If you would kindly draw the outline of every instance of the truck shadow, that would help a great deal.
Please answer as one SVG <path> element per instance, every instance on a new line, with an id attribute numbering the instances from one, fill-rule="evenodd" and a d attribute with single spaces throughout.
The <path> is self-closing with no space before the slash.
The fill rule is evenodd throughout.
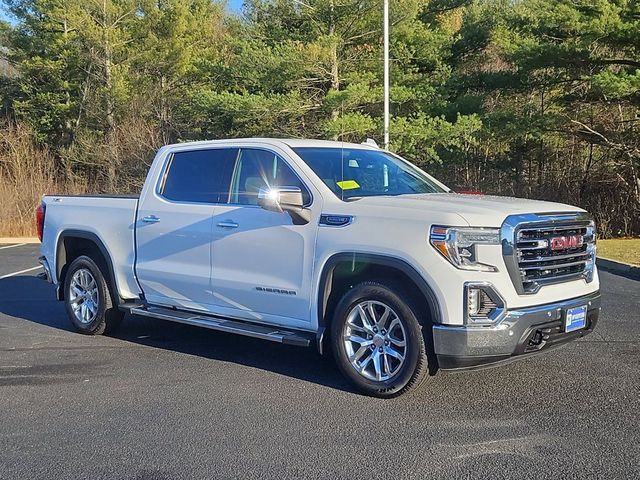
<path id="1" fill-rule="evenodd" d="M 111 336 L 125 341 L 223 362 L 229 362 L 259 369 L 345 391 L 353 392 L 352 388 L 342 377 L 330 357 L 323 357 L 312 348 L 301 348 L 207 329 L 173 322 L 131 315 L 127 315 L 122 327 Z M 212 362 L 211 368 L 217 368 Z"/>
<path id="2" fill-rule="evenodd" d="M 321 357 L 314 349 L 288 346 L 261 340 L 171 322 L 128 315 L 120 328 L 111 337 L 122 341 L 185 354 L 197 356 L 220 362 L 230 362 L 267 371 L 353 393 L 354 391 L 341 375 L 329 357 Z M 42 280 L 31 276 L 19 276 L 0 280 L 0 314 L 53 328 L 80 336 L 69 323 L 63 303 L 55 300 L 53 288 Z M 1 348 L 11 348 L 11 338 L 4 336 Z M 216 368 L 216 362 L 211 362 L 211 368 Z"/>

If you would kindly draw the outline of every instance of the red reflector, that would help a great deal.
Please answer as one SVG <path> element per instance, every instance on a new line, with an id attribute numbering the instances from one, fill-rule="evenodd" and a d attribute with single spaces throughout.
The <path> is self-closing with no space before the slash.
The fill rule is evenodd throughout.
<path id="1" fill-rule="evenodd" d="M 43 237 L 44 220 L 45 220 L 46 205 L 43 203 L 41 203 L 36 210 L 36 221 L 37 235 L 40 241 L 42 241 Z"/>

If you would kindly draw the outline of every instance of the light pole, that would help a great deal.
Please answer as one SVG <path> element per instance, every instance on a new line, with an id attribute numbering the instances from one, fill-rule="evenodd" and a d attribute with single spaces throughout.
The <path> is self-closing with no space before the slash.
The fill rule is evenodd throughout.
<path id="1" fill-rule="evenodd" d="M 383 0 L 384 48 L 383 47 L 384 65 L 384 124 L 384 147 L 386 151 L 389 146 L 389 0 Z"/>

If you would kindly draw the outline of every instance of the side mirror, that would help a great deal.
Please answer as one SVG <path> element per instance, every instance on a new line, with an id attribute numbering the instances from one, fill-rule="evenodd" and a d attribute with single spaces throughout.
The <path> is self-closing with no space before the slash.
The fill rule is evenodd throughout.
<path id="1" fill-rule="evenodd" d="M 298 187 L 279 187 L 270 189 L 260 188 L 258 195 L 258 205 L 265 210 L 277 212 L 287 212 L 291 217 L 295 224 L 307 224 L 310 220 L 310 211 L 304 207 L 304 202 L 301 189 Z"/>

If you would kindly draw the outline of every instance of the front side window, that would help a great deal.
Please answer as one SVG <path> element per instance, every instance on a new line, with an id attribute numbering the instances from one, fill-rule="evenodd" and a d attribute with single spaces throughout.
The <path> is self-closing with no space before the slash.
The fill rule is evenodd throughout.
<path id="1" fill-rule="evenodd" d="M 167 199 L 180 202 L 216 203 L 225 203 L 227 199 L 231 177 L 238 154 L 238 148 L 218 148 L 178 152 L 174 153 L 170 161 L 161 193 Z"/>
<path id="2" fill-rule="evenodd" d="M 327 186 L 340 198 L 344 200 L 357 197 L 429 193 L 440 193 L 446 191 L 414 166 L 384 151 L 353 148 L 302 147 L 293 149 Z"/>
<path id="3" fill-rule="evenodd" d="M 230 204 L 257 205 L 258 195 L 260 188 L 267 189 L 281 187 L 297 187 L 301 189 L 305 205 L 310 202 L 310 194 L 303 183 L 281 157 L 270 151 L 258 149 L 242 148 L 234 173 L 230 199 Z"/>

